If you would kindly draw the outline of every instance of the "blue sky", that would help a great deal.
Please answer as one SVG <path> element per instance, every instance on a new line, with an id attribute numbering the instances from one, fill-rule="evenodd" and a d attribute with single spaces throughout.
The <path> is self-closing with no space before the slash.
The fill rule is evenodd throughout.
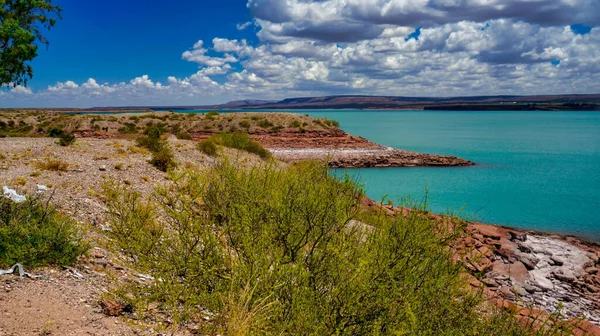
<path id="1" fill-rule="evenodd" d="M 201 1 L 109 0 L 100 2 L 76 0 L 54 0 L 63 8 L 62 19 L 47 35 L 50 43 L 33 62 L 34 77 L 26 87 L 0 88 L 0 107 L 75 107 L 129 105 L 196 105 L 220 103 L 238 99 L 282 99 L 287 97 L 347 94 L 422 96 L 466 96 L 470 95 L 600 93 L 600 1 L 594 0 L 240 0 Z"/>
<path id="2" fill-rule="evenodd" d="M 51 43 L 49 49 L 41 48 L 39 57 L 32 63 L 35 70 L 35 76 L 30 85 L 32 89 L 42 89 L 59 81 L 71 80 L 80 83 L 91 77 L 101 82 L 115 82 L 130 79 L 145 73 L 158 80 L 166 81 L 168 76 L 182 77 L 194 72 L 198 66 L 181 60 L 182 51 L 190 48 L 200 39 L 211 40 L 216 36 L 251 39 L 254 35 L 251 30 L 239 31 L 236 27 L 237 23 L 251 21 L 251 15 L 244 3 L 239 0 L 202 1 L 194 0 L 161 1 L 153 0 L 115 0 L 93 1 L 71 0 L 54 0 L 63 8 L 62 19 L 47 35 Z"/>

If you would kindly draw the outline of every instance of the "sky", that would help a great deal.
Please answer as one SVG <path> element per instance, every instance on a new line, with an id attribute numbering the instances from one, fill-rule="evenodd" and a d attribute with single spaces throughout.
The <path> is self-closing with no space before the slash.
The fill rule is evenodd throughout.
<path id="1" fill-rule="evenodd" d="M 260 99 L 277 100 L 290 97 L 333 95 L 345 94 L 436 97 L 449 96 L 600 93 L 600 0 L 220 0 L 216 1 L 194 0 L 107 0 L 101 1 L 53 0 L 62 7 L 62 19 L 47 35 L 50 45 L 40 47 L 39 55 L 32 63 L 35 75 L 26 86 L 0 88 L 0 107 L 82 107 L 105 106 L 207 105 L 242 99 Z"/>

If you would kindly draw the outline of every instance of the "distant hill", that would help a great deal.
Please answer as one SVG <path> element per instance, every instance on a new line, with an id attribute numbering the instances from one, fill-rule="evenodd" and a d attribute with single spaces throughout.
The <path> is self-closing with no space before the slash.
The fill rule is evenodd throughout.
<path id="1" fill-rule="evenodd" d="M 529 96 L 511 96 L 507 95 L 497 96 L 445 97 L 438 98 L 424 97 L 383 96 L 349 95 L 314 97 L 286 98 L 280 101 L 250 100 L 244 100 L 234 101 L 219 105 L 160 107 L 149 107 L 155 109 L 213 109 L 222 110 L 233 109 L 237 110 L 266 109 L 407 109 L 448 110 L 454 109 L 467 110 L 600 110 L 600 94 L 590 94 L 586 95 L 551 95 Z"/>
<path id="2" fill-rule="evenodd" d="M 161 111 L 170 110 L 239 110 L 324 109 L 365 109 L 369 110 L 388 109 L 444 110 L 579 110 L 600 111 L 600 94 L 582 94 L 580 95 L 557 95 L 513 96 L 509 95 L 491 96 L 445 97 L 434 98 L 428 97 L 382 96 L 352 95 L 344 95 L 313 97 L 287 98 L 279 101 L 271 100 L 239 100 L 217 105 L 171 106 L 138 106 L 116 107 L 98 107 L 87 109 L 96 111 L 107 110 L 144 110 L 148 109 Z"/>

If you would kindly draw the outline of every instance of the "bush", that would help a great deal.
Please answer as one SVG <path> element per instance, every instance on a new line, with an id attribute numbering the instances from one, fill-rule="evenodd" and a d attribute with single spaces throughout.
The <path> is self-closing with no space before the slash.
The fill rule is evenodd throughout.
<path id="1" fill-rule="evenodd" d="M 250 139 L 247 133 L 239 132 L 233 133 L 224 133 L 216 134 L 211 137 L 216 144 L 249 152 L 258 155 L 262 158 L 267 158 L 271 157 L 271 154 L 257 142 Z"/>
<path id="2" fill-rule="evenodd" d="M 220 114 L 219 112 L 213 111 L 214 112 L 209 112 L 205 114 L 206 118 L 207 119 L 212 121 L 216 120 L 216 119 Z"/>
<path id="3" fill-rule="evenodd" d="M 218 152 L 217 146 L 214 141 L 213 139 L 207 139 L 198 143 L 197 148 L 204 153 L 209 156 L 216 156 Z"/>
<path id="4" fill-rule="evenodd" d="M 325 124 L 331 127 L 339 127 L 340 125 L 338 121 L 333 120 L 325 119 Z"/>
<path id="5" fill-rule="evenodd" d="M 76 136 L 71 133 L 64 133 L 59 136 L 58 144 L 61 146 L 69 146 L 73 144 L 76 140 Z"/>
<path id="6" fill-rule="evenodd" d="M 123 125 L 125 126 L 118 129 L 118 132 L 122 134 L 137 134 L 138 132 L 136 125 L 132 123 L 126 123 Z"/>
<path id="7" fill-rule="evenodd" d="M 480 296 L 475 295 L 461 276 L 461 268 L 452 262 L 447 243 L 454 235 L 440 228 L 441 223 L 427 218 L 414 211 L 407 217 L 390 218 L 380 214 L 361 214 L 359 223 L 361 192 L 352 180 L 331 178 L 325 165 L 307 163 L 282 168 L 269 165 L 254 167 L 224 162 L 199 173 L 191 171 L 170 174 L 174 185 L 158 189 L 152 199 L 143 200 L 140 194 L 112 184 L 105 184 L 104 188 L 109 210 L 113 238 L 141 271 L 160 279 L 143 288 L 134 283 L 123 297 L 136 307 L 160 306 L 177 321 L 201 320 L 201 334 L 248 335 L 508 335 L 528 335 L 513 316 L 488 309 L 482 312 Z M 166 217 L 161 222 L 158 212 Z"/>
<path id="8" fill-rule="evenodd" d="M 193 137 L 188 132 L 182 131 L 180 131 L 175 134 L 178 139 L 183 140 L 193 140 Z"/>
<path id="9" fill-rule="evenodd" d="M 0 267 L 9 267 L 16 263 L 21 263 L 29 267 L 35 267 L 49 265 L 55 265 L 64 266 L 73 264 L 77 258 L 88 250 L 89 245 L 83 241 L 81 233 L 74 221 L 61 214 L 45 200 L 41 199 L 40 196 L 34 196 L 22 203 L 16 203 L 4 198 L 0 198 Z"/>
<path id="10" fill-rule="evenodd" d="M 37 163 L 36 166 L 38 169 L 43 170 L 53 171 L 64 172 L 68 171 L 69 165 L 67 162 L 61 160 L 55 159 L 51 159 L 46 161 Z"/>
<path id="11" fill-rule="evenodd" d="M 48 136 L 51 137 L 57 137 L 61 136 L 64 132 L 61 128 L 53 127 L 48 130 Z"/>
<path id="12" fill-rule="evenodd" d="M 274 126 L 274 124 L 265 119 L 263 120 L 261 120 L 258 124 L 259 127 L 265 128 L 269 128 Z"/>
<path id="13" fill-rule="evenodd" d="M 173 153 L 171 149 L 168 145 L 164 145 L 158 152 L 154 152 L 150 161 L 149 162 L 158 169 L 164 172 L 166 172 L 170 169 L 176 168 L 177 166 Z"/>
<path id="14" fill-rule="evenodd" d="M 149 150 L 154 153 L 161 151 L 167 143 L 160 138 L 163 133 L 159 127 L 151 127 L 146 130 L 146 136 L 141 136 L 136 139 L 138 146 L 145 148 Z"/>
<path id="15" fill-rule="evenodd" d="M 301 122 L 297 120 L 293 120 L 290 125 L 293 128 L 298 128 L 302 126 L 302 123 Z"/>
<path id="16" fill-rule="evenodd" d="M 250 126 L 250 122 L 246 120 L 242 120 L 239 124 L 240 127 L 248 129 Z"/>

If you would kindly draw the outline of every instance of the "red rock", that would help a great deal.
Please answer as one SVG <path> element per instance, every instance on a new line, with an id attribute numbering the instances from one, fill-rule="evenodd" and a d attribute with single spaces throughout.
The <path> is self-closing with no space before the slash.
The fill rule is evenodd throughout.
<path id="1" fill-rule="evenodd" d="M 584 335 L 589 336 L 600 336 L 600 328 L 587 321 L 581 321 L 576 330 L 574 330 L 573 334 L 577 336 L 582 336 Z"/>
<path id="2" fill-rule="evenodd" d="M 492 238 L 490 239 L 496 240 L 500 240 L 502 237 L 500 233 L 498 232 L 498 228 L 494 226 L 483 224 L 478 224 L 473 224 L 473 227 L 478 231 L 485 237 Z"/>
<path id="3" fill-rule="evenodd" d="M 478 241 L 482 242 L 486 241 L 485 240 L 484 236 L 478 233 L 476 233 L 471 236 Z"/>
<path id="4" fill-rule="evenodd" d="M 585 269 L 585 272 L 589 274 L 596 275 L 594 274 L 598 274 L 598 269 L 594 267 L 589 267 Z"/>
<path id="5" fill-rule="evenodd" d="M 523 263 L 519 261 L 517 261 L 509 266 L 509 275 L 511 278 L 522 286 L 524 286 L 529 273 L 527 269 Z"/>
<path id="6" fill-rule="evenodd" d="M 114 300 L 106 299 L 105 299 L 100 302 L 100 305 L 104 314 L 110 316 L 120 316 L 123 312 L 123 306 L 118 302 Z"/>

